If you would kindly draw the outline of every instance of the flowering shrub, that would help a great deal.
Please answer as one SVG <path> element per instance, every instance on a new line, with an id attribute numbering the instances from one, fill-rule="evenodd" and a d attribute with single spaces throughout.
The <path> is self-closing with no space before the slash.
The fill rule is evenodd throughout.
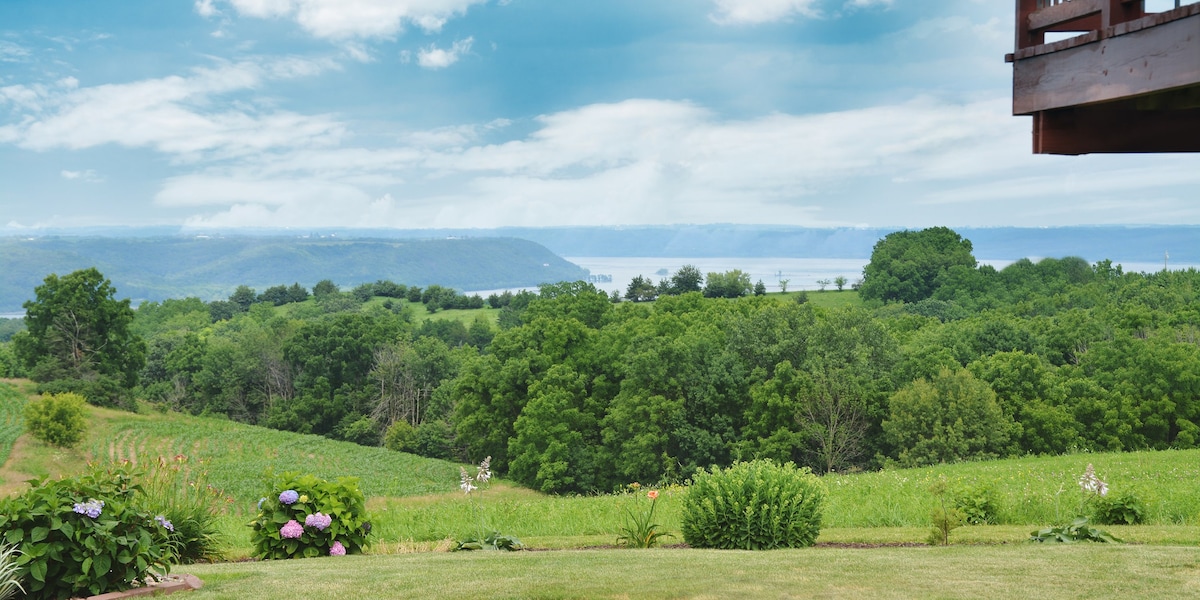
<path id="1" fill-rule="evenodd" d="M 305 520 L 305 527 L 311 527 L 315 528 L 319 531 L 322 531 L 331 525 L 332 519 L 330 516 L 318 512 L 307 516 Z"/>
<path id="2" fill-rule="evenodd" d="M 150 574 L 167 574 L 172 556 L 166 525 L 141 506 L 144 501 L 142 489 L 134 483 L 137 473 L 122 465 L 110 469 L 94 468 L 90 473 L 74 478 L 51 481 L 35 480 L 31 489 L 20 496 L 0 500 L 0 530 L 5 531 L 2 542 L 19 546 L 21 554 L 16 562 L 18 579 L 23 580 L 24 591 L 32 598 L 71 598 L 124 590 L 140 585 Z"/>
<path id="3" fill-rule="evenodd" d="M 286 473 L 272 481 L 272 489 L 258 504 L 259 512 L 250 524 L 254 529 L 252 536 L 256 556 L 266 559 L 309 558 L 327 555 L 338 556 L 363 552 L 371 528 L 365 509 L 365 500 L 355 478 L 341 478 L 331 483 L 310 475 Z"/>
<path id="4" fill-rule="evenodd" d="M 737 463 L 725 470 L 717 468 L 697 471 L 684 498 L 681 527 L 685 542 L 694 547 L 729 549 L 764 549 L 811 546 L 819 533 L 826 490 L 821 481 L 806 468 L 798 468 L 792 463 L 780 465 L 768 460 Z"/>

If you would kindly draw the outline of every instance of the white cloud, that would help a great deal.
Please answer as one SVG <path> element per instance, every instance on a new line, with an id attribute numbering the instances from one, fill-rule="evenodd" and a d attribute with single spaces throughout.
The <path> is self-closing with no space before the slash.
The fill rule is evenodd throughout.
<path id="1" fill-rule="evenodd" d="M 496 144 L 482 139 L 508 131 L 506 123 L 454 127 L 410 134 L 394 149 L 317 148 L 212 166 L 194 174 L 168 180 L 156 199 L 160 204 L 201 209 L 189 222 L 193 226 L 489 227 L 507 225 L 599 224 L 609 225 L 677 222 L 786 223 L 808 225 L 922 225 L 930 216 L 913 205 L 935 206 L 943 223 L 969 225 L 992 223 L 1057 224 L 1045 211 L 1051 205 L 1073 206 L 1077 196 L 1103 200 L 1105 186 L 1082 183 L 1075 192 L 1055 184 L 1065 169 L 1078 169 L 1081 178 L 1121 165 L 1120 178 L 1135 182 L 1158 181 L 1138 173 L 1174 172 L 1160 186 L 1139 184 L 1138 197 L 1160 217 L 1199 211 L 1169 191 L 1200 184 L 1195 158 L 1149 159 L 1128 165 L 1129 157 L 1056 158 L 1030 155 L 1027 121 L 1010 117 L 1007 98 L 962 104 L 923 97 L 901 104 L 815 115 L 776 114 L 741 120 L 725 119 L 694 103 L 640 99 L 589 106 L 539 117 L 534 132 Z"/>
<path id="2" fill-rule="evenodd" d="M 195 70 L 189 75 L 80 88 L 73 78 L 63 79 L 56 88 L 40 85 L 0 87 L 0 97 L 19 106 L 26 113 L 18 124 L 8 126 L 0 138 L 38 152 L 62 147 L 75 150 L 110 144 L 151 148 L 188 160 L 196 160 L 207 154 L 223 157 L 246 155 L 281 147 L 292 148 L 333 143 L 343 134 L 343 126 L 328 116 L 308 116 L 286 111 L 263 110 L 244 102 L 229 102 L 226 108 L 214 109 L 212 99 L 226 94 L 254 90 L 266 81 L 310 76 L 332 67 L 332 63 L 289 58 L 260 63 L 245 62 Z"/>
<path id="3" fill-rule="evenodd" d="M 817 5 L 817 0 L 713 0 L 715 11 L 709 16 L 713 21 L 721 25 L 744 24 L 759 24 L 790 19 L 794 16 L 800 16 L 814 18 L 820 15 Z"/>
<path id="4" fill-rule="evenodd" d="M 61 170 L 60 174 L 62 178 L 72 181 L 80 181 L 90 183 L 95 183 L 104 182 L 103 178 L 97 175 L 96 171 L 90 169 L 82 171 Z"/>
<path id="5" fill-rule="evenodd" d="M 846 6 L 852 8 L 867 8 L 877 6 L 889 7 L 893 5 L 894 0 L 847 0 Z"/>
<path id="6" fill-rule="evenodd" d="M 391 37 L 402 31 L 406 25 L 414 25 L 428 32 L 439 31 L 449 19 L 465 14 L 472 5 L 487 3 L 487 0 L 197 0 L 197 13 L 208 16 L 215 12 L 214 2 L 222 2 L 229 5 L 241 15 L 258 18 L 281 18 L 293 20 L 315 37 L 330 39 Z"/>
<path id="7" fill-rule="evenodd" d="M 212 0 L 196 0 L 194 4 L 195 11 L 202 17 L 209 18 L 219 14 L 219 12 L 215 7 Z"/>
<path id="8" fill-rule="evenodd" d="M 433 45 L 419 51 L 417 60 L 419 65 L 424 68 L 434 70 L 449 67 L 458 61 L 462 55 L 469 52 L 474 41 L 471 36 L 463 40 L 456 41 L 450 49 L 441 49 Z"/>
<path id="9" fill-rule="evenodd" d="M 15 43 L 4 40 L 0 40 L 0 62 L 23 62 L 31 56 L 31 52 L 27 49 Z"/>

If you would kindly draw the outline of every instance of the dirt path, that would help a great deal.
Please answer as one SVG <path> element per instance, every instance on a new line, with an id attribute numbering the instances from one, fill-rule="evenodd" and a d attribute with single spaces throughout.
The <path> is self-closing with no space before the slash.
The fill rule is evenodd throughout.
<path id="1" fill-rule="evenodd" d="M 30 438 L 29 434 L 24 434 L 16 440 L 7 460 L 0 468 L 0 497 L 9 496 L 24 490 L 28 487 L 25 481 L 34 477 L 34 475 L 19 471 L 14 468 L 15 464 L 20 464 L 27 455 Z"/>

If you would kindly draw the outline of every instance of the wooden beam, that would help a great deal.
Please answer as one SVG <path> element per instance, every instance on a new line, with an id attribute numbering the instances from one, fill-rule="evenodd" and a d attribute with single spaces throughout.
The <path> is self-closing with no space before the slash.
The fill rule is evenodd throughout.
<path id="1" fill-rule="evenodd" d="M 1046 31 L 1055 26 L 1077 20 L 1092 14 L 1100 14 L 1105 6 L 1110 0 L 1075 0 L 1037 10 L 1028 16 L 1029 29 L 1036 31 Z M 1091 29 L 1081 29 L 1077 31 L 1085 31 Z"/>
<path id="2" fill-rule="evenodd" d="M 1128 102 L 1114 106 L 1097 106 L 1055 110 L 1034 114 L 1033 153 L 1075 155 L 1093 153 L 1127 153 L 1200 152 L 1200 109 L 1174 110 L 1140 110 Z"/>
<path id="3" fill-rule="evenodd" d="M 1197 44 L 1200 39 L 1200 12 L 1190 16 L 1056 52 L 1015 60 L 1014 65 L 1014 114 L 1021 115 L 1069 107 L 1107 102 L 1191 86 L 1200 83 L 1200 51 Z"/>

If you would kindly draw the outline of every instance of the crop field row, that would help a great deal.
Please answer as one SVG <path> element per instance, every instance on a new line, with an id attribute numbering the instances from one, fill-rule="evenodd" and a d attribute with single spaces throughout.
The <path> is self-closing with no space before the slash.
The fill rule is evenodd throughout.
<path id="1" fill-rule="evenodd" d="M 161 457 L 186 456 L 195 464 L 203 464 L 211 483 L 230 495 L 242 506 L 252 506 L 262 494 L 264 477 L 270 472 L 300 471 L 331 480 L 340 477 L 357 477 L 366 496 L 400 497 L 446 492 L 455 489 L 458 479 L 458 467 L 448 462 L 429 460 L 380 448 L 370 448 L 311 435 L 304 435 L 244 425 L 223 420 L 191 417 L 175 414 L 140 415 L 95 409 L 97 432 L 91 435 L 90 455 L 145 464 Z"/>
<path id="2" fill-rule="evenodd" d="M 26 397 L 13 385 L 6 383 L 0 382 L 0 465 L 3 465 L 8 458 L 16 439 L 20 436 L 24 428 L 24 423 L 22 412 L 26 402 Z"/>

